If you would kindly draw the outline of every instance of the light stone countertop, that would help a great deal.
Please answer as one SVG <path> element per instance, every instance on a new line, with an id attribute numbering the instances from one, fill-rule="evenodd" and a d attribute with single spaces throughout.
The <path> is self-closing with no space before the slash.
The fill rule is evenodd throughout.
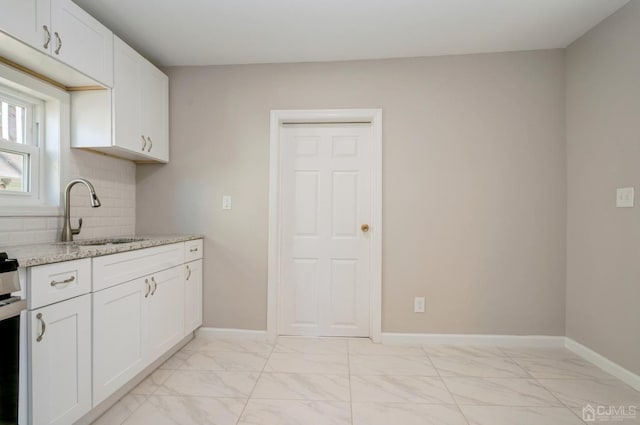
<path id="1" fill-rule="evenodd" d="M 198 239 L 202 239 L 203 235 L 128 235 L 124 236 L 85 240 L 79 240 L 72 242 L 43 243 L 26 245 L 0 246 L 0 252 L 6 252 L 9 258 L 17 259 L 21 268 L 79 259 L 95 257 L 146 248 Z M 75 243 L 85 244 L 89 242 L 96 242 L 113 239 L 143 239 L 139 241 L 118 244 L 100 245 L 80 245 Z"/>

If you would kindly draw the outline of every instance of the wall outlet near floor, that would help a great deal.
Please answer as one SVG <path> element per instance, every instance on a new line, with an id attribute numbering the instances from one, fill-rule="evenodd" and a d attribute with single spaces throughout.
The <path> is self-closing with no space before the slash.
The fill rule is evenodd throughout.
<path id="1" fill-rule="evenodd" d="M 616 195 L 616 207 L 621 208 L 629 208 L 634 207 L 634 187 L 627 187 L 625 188 L 617 188 Z"/>
<path id="2" fill-rule="evenodd" d="M 232 197 L 229 195 L 224 195 L 222 201 L 222 209 L 225 210 L 231 210 L 232 208 Z"/>
<path id="3" fill-rule="evenodd" d="M 414 312 L 417 313 L 424 313 L 425 311 L 425 297 L 415 297 L 414 302 Z"/>

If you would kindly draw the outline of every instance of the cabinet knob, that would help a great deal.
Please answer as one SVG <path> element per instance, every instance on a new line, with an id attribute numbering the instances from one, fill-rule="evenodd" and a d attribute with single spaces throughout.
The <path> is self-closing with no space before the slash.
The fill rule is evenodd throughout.
<path id="1" fill-rule="evenodd" d="M 141 151 L 143 151 L 144 152 L 146 148 L 147 142 L 144 136 L 145 135 L 141 135 L 141 138 L 143 143 Z"/>
<path id="2" fill-rule="evenodd" d="M 362 232 L 366 232 L 365 233 L 369 231 L 369 229 L 370 229 L 368 224 L 362 224 L 361 227 Z"/>
<path id="3" fill-rule="evenodd" d="M 149 147 L 147 151 L 148 152 L 150 152 L 153 146 L 152 139 L 149 137 L 147 137 L 147 139 L 149 143 Z"/>

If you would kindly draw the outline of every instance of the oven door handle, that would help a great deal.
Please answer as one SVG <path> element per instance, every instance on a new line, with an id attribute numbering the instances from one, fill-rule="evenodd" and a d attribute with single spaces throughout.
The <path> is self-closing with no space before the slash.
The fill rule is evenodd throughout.
<path id="1" fill-rule="evenodd" d="M 24 310 L 26 310 L 27 306 L 26 300 L 20 300 L 6 305 L 0 306 L 0 321 L 8 319 L 17 316 Z"/>

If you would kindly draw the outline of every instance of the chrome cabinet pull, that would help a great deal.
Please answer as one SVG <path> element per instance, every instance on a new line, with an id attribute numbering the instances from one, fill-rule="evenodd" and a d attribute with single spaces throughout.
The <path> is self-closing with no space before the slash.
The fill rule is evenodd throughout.
<path id="1" fill-rule="evenodd" d="M 150 284 L 148 279 L 145 279 L 145 285 L 146 287 L 145 296 L 143 297 L 147 298 L 149 295 L 151 288 Z"/>
<path id="2" fill-rule="evenodd" d="M 51 41 L 51 34 L 47 26 L 48 25 L 43 25 L 43 29 L 45 32 L 47 37 L 45 42 L 43 46 L 44 49 L 48 49 Z"/>
<path id="3" fill-rule="evenodd" d="M 140 149 L 144 152 L 146 148 L 147 142 L 144 135 L 141 135 L 141 137 L 143 142 L 142 149 Z"/>
<path id="4" fill-rule="evenodd" d="M 58 32 L 55 32 L 54 34 L 56 38 L 57 42 L 57 47 L 55 51 L 54 51 L 56 55 L 59 55 L 60 51 L 62 47 L 62 41 L 60 37 Z"/>
<path id="5" fill-rule="evenodd" d="M 153 284 L 153 289 L 151 293 L 152 297 L 155 293 L 157 288 L 157 284 L 154 277 L 152 277 L 151 280 Z"/>
<path id="6" fill-rule="evenodd" d="M 75 280 L 75 276 L 72 276 L 62 281 L 58 281 L 52 280 L 50 284 L 52 287 L 56 287 L 59 285 L 64 285 L 63 287 L 69 286 L 67 285 Z"/>
<path id="7" fill-rule="evenodd" d="M 37 342 L 41 342 L 46 331 L 46 324 L 42 317 L 43 317 L 42 313 L 38 313 L 36 316 L 36 319 L 40 321 L 41 325 L 41 331 L 37 338 L 36 339 Z"/>
<path id="8" fill-rule="evenodd" d="M 188 274 L 187 275 L 186 280 L 189 280 L 192 274 L 192 272 L 189 266 L 188 265 L 186 266 Z"/>
<path id="9" fill-rule="evenodd" d="M 190 252 L 197 252 L 198 250 L 198 248 L 192 248 L 191 247 Z"/>
<path id="10" fill-rule="evenodd" d="M 153 144 L 151 138 L 149 137 L 147 137 L 147 139 L 149 143 L 149 147 L 147 151 L 148 152 L 150 152 L 152 148 Z"/>

